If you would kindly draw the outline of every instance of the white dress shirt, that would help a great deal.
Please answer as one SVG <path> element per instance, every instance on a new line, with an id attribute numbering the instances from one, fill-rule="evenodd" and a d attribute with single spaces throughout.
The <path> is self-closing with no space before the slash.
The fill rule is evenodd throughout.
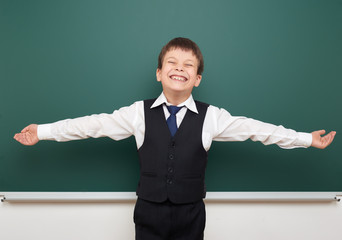
<path id="1" fill-rule="evenodd" d="M 145 133 L 144 101 L 137 101 L 130 106 L 121 108 L 115 111 L 111 114 L 98 114 L 72 119 L 68 119 L 49 124 L 38 125 L 38 139 L 43 140 L 67 141 L 90 138 L 107 137 L 116 140 L 126 139 L 134 134 L 138 150 L 143 145 Z M 282 148 L 288 149 L 301 147 L 305 148 L 311 146 L 312 140 L 312 134 L 297 132 L 293 130 L 271 124 L 266 123 L 249 118 L 232 116 L 225 110 L 209 105 L 204 122 L 202 136 L 203 147 L 208 151 L 210 148 L 212 141 L 244 141 L 248 139 L 255 141 L 259 141 L 266 145 L 275 144 Z M 179 126 L 188 110 L 198 114 L 192 95 L 186 101 L 178 105 L 183 108 L 176 114 L 177 125 Z M 155 101 L 151 108 L 163 105 L 166 120 L 170 114 L 165 105 L 170 105 L 163 93 Z"/>

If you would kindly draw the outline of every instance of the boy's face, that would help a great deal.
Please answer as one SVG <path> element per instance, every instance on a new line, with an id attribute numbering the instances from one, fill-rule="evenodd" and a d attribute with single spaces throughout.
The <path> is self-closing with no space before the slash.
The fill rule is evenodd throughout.
<path id="1" fill-rule="evenodd" d="M 162 69 L 157 69 L 156 75 L 158 81 L 162 83 L 164 94 L 181 94 L 185 96 L 189 97 L 192 91 L 193 87 L 198 87 L 200 83 L 202 76 L 197 74 L 198 64 L 198 60 L 194 54 L 190 51 L 185 51 L 179 48 L 175 48 L 168 51 L 165 55 L 162 64 Z"/>

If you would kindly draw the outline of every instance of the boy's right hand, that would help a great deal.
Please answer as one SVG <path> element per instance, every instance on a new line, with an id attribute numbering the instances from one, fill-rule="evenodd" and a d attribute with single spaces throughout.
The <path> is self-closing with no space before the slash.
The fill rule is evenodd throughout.
<path id="1" fill-rule="evenodd" d="M 30 146 L 34 145 L 39 142 L 37 131 L 38 125 L 36 124 L 31 124 L 23 129 L 20 133 L 15 134 L 14 139 L 21 143 L 21 144 Z"/>

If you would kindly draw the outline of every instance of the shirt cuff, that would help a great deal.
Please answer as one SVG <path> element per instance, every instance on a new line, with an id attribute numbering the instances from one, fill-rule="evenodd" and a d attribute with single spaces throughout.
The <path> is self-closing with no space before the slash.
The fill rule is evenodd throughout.
<path id="1" fill-rule="evenodd" d="M 311 133 L 307 133 L 299 132 L 298 135 L 299 133 L 299 138 L 297 143 L 300 145 L 301 145 L 307 148 L 311 146 L 312 142 L 312 135 Z"/>
<path id="2" fill-rule="evenodd" d="M 41 124 L 43 125 L 38 125 L 37 131 L 37 135 L 39 140 L 52 140 L 51 131 L 51 124 Z"/>

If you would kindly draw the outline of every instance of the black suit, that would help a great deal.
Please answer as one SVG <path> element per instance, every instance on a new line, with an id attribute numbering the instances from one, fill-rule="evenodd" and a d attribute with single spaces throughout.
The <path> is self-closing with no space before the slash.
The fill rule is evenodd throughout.
<path id="1" fill-rule="evenodd" d="M 205 196 L 205 172 L 207 161 L 207 151 L 203 148 L 202 139 L 202 128 L 208 105 L 200 102 L 196 102 L 198 114 L 188 110 L 181 124 L 174 137 L 172 137 L 168 128 L 162 106 L 150 108 L 156 99 L 144 101 L 145 125 L 145 137 L 144 142 L 138 151 L 140 162 L 140 178 L 137 190 L 138 200 L 135 211 L 135 219 L 137 234 L 137 239 L 185 239 L 189 240 L 194 239 L 203 239 L 203 233 L 205 222 L 205 212 L 204 205 L 202 200 Z M 192 234 L 182 238 L 181 226 L 187 226 L 187 232 Z M 154 234 L 157 230 L 161 233 L 154 238 L 152 233 L 147 234 L 147 226 Z M 166 219 L 169 224 L 165 224 L 162 219 Z M 188 227 L 194 227 L 193 231 Z M 179 225 L 180 221 L 184 223 Z"/>

